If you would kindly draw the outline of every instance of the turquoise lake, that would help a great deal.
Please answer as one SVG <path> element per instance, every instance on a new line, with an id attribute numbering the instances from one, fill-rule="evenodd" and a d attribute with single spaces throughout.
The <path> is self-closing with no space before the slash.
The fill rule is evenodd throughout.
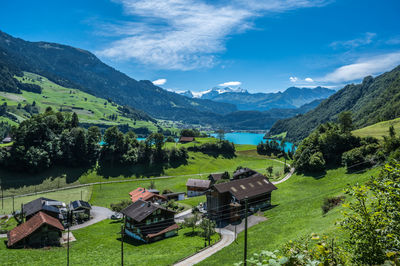
<path id="1" fill-rule="evenodd" d="M 232 133 L 225 133 L 225 140 L 227 140 L 236 144 L 240 144 L 257 145 L 261 142 L 263 142 L 268 141 L 263 139 L 264 135 L 265 134 L 249 133 L 238 132 L 234 132 Z M 295 145 L 291 144 L 293 143 L 287 142 L 285 146 L 285 150 L 286 152 L 292 150 L 293 146 Z M 217 138 L 217 134 L 212 134 L 210 135 Z M 280 142 L 279 140 L 278 143 Z"/>

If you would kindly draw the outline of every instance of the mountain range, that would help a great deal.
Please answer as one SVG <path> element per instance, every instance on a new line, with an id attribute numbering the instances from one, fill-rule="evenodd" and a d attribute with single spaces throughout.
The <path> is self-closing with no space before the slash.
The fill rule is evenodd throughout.
<path id="1" fill-rule="evenodd" d="M 319 124 L 337 120 L 338 114 L 344 111 L 351 111 L 355 129 L 374 124 L 381 121 L 391 120 L 400 116 L 400 65 L 391 71 L 382 74 L 374 78 L 371 76 L 366 76 L 360 84 L 349 84 L 327 99 L 323 101 L 314 109 L 305 114 L 296 116 L 288 119 L 277 121 L 272 127 L 269 134 L 274 135 L 280 134 L 286 132 L 287 139 L 291 141 L 300 141 L 309 135 Z"/>
<path id="2" fill-rule="evenodd" d="M 231 87 L 221 88 L 216 87 L 209 90 L 197 92 L 186 91 L 178 93 L 189 98 L 193 98 L 206 99 L 218 102 L 232 104 L 236 106 L 238 110 L 246 111 L 250 110 L 265 111 L 276 108 L 295 109 L 318 99 L 324 99 L 335 93 L 335 90 L 322 87 L 310 88 L 305 88 L 291 87 L 282 92 L 270 93 L 250 93 L 246 90 L 241 88 L 229 88 Z"/>
<path id="3" fill-rule="evenodd" d="M 141 117 L 146 117 L 142 110 L 154 118 L 179 121 L 189 124 L 199 124 L 211 126 L 215 128 L 238 129 L 268 129 L 277 120 L 304 113 L 315 107 L 320 102 L 312 100 L 324 97 L 333 91 L 323 88 L 309 89 L 289 88 L 284 93 L 260 94 L 251 94 L 245 90 L 228 88 L 220 89 L 213 89 L 201 95 L 194 95 L 190 98 L 155 86 L 151 81 L 145 80 L 138 81 L 124 74 L 105 64 L 94 55 L 88 51 L 61 44 L 44 42 L 30 42 L 12 36 L 0 31 L 0 90 L 15 93 L 19 93 L 21 89 L 30 90 L 41 89 L 36 86 L 19 82 L 15 77 L 27 72 L 36 74 L 64 87 L 76 89 L 110 101 L 120 105 L 128 106 Z M 220 97 L 224 97 L 228 100 L 222 101 Z"/>

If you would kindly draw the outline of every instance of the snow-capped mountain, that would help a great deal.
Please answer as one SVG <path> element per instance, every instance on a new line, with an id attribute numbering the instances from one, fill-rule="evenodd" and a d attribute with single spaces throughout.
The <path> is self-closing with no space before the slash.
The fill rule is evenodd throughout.
<path id="1" fill-rule="evenodd" d="M 321 87 L 311 88 L 303 88 L 291 87 L 282 92 L 270 93 L 250 93 L 246 90 L 241 88 L 231 88 L 229 87 L 221 88 L 216 87 L 205 91 L 197 92 L 188 91 L 176 92 L 190 98 L 197 98 L 210 100 L 218 102 L 234 104 L 238 110 L 250 110 L 265 111 L 273 108 L 294 109 L 318 99 L 324 99 L 335 93 L 335 91 L 330 89 Z"/>
<path id="2" fill-rule="evenodd" d="M 223 88 L 215 87 L 213 88 L 205 91 L 195 92 L 189 90 L 181 92 L 177 92 L 177 93 L 190 98 L 213 99 L 216 96 L 221 94 L 228 93 L 248 93 L 247 90 L 240 88 L 235 88 L 227 87 Z"/>

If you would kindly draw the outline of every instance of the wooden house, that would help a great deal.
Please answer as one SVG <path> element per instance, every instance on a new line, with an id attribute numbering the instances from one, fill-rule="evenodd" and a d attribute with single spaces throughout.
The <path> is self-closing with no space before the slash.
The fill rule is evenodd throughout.
<path id="1" fill-rule="evenodd" d="M 59 220 L 45 213 L 40 211 L 34 215 L 31 219 L 9 231 L 7 235 L 8 240 L 7 245 L 9 248 L 28 247 L 36 247 L 34 248 L 49 246 L 56 246 L 60 245 L 60 239 L 62 235 L 64 228 Z"/>
<path id="2" fill-rule="evenodd" d="M 187 189 L 187 193 L 188 197 L 192 197 L 202 195 L 208 190 L 211 184 L 211 182 L 210 180 L 192 179 L 188 179 L 187 184 L 186 182 Z"/>
<path id="3" fill-rule="evenodd" d="M 125 232 L 128 236 L 140 241 L 146 242 L 147 243 L 159 240 L 165 238 L 177 235 L 178 227 L 174 220 L 174 216 L 175 212 L 162 207 L 160 205 L 149 202 L 146 202 L 142 200 L 137 200 L 129 206 L 121 211 L 125 217 Z"/>
<path id="4" fill-rule="evenodd" d="M 179 138 L 179 142 L 182 143 L 187 143 L 192 142 L 196 139 L 193 137 L 186 137 L 182 136 Z"/>
<path id="5" fill-rule="evenodd" d="M 244 214 L 245 202 L 245 198 L 248 197 L 248 208 L 249 212 L 255 212 L 259 210 L 262 210 L 270 206 L 271 202 L 271 195 L 272 191 L 277 189 L 266 177 L 259 173 L 256 173 L 249 177 L 238 179 L 223 183 L 212 185 L 206 195 L 207 197 L 207 213 L 210 218 L 217 221 L 228 221 L 232 222 L 241 218 Z"/>
<path id="6" fill-rule="evenodd" d="M 145 188 L 140 187 L 130 192 L 129 194 L 131 197 L 132 202 L 136 202 L 137 200 L 141 200 L 150 202 L 155 203 L 161 203 L 166 202 L 168 201 L 166 197 L 162 195 L 157 194 L 149 191 L 152 191 Z"/>

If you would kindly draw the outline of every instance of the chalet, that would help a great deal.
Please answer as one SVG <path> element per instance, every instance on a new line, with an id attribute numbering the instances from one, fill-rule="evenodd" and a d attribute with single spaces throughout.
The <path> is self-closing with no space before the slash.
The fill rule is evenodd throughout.
<path id="1" fill-rule="evenodd" d="M 41 197 L 28 203 L 23 205 L 23 210 L 22 210 L 26 219 L 27 220 L 31 219 L 34 215 L 40 212 L 46 213 L 47 215 L 51 216 L 60 220 L 64 220 L 67 211 L 65 203 L 58 201 L 46 198 Z"/>
<path id="2" fill-rule="evenodd" d="M 9 248 L 28 247 L 35 247 L 56 246 L 60 245 L 60 239 L 64 228 L 59 220 L 41 211 L 36 213 L 33 217 L 26 222 L 16 227 L 12 230 L 8 232 L 7 236 L 8 240 L 7 245 Z"/>
<path id="3" fill-rule="evenodd" d="M 192 142 L 196 139 L 193 137 L 186 137 L 182 136 L 179 138 L 179 142 L 182 143 L 187 143 Z"/>
<path id="4" fill-rule="evenodd" d="M 159 240 L 165 238 L 177 235 L 177 233 L 179 226 L 175 223 L 174 218 L 175 212 L 162 207 L 160 205 L 149 202 L 146 202 L 142 200 L 137 200 L 129 206 L 121 211 L 125 217 L 125 234 L 137 240 L 142 241 L 147 243 Z"/>
<path id="5" fill-rule="evenodd" d="M 210 180 L 192 179 L 188 179 L 187 184 L 186 182 L 187 189 L 187 193 L 188 197 L 192 197 L 202 195 L 209 189 L 211 182 Z"/>
<path id="6" fill-rule="evenodd" d="M 185 198 L 185 194 L 187 193 L 183 192 L 174 192 L 170 193 L 164 194 L 162 195 L 167 198 L 168 201 L 173 200 L 177 201 L 184 200 Z"/>
<path id="7" fill-rule="evenodd" d="M 249 212 L 255 212 L 267 208 L 271 203 L 271 192 L 277 189 L 266 177 L 261 174 L 257 173 L 249 177 L 238 179 L 223 183 L 215 184 L 206 192 L 207 200 L 208 216 L 212 219 L 218 221 L 228 221 L 233 222 L 240 219 L 244 215 L 245 202 L 245 198 L 248 197 L 248 208 Z"/>
<path id="8" fill-rule="evenodd" d="M 160 203 L 167 202 L 167 198 L 162 195 L 156 194 L 145 188 L 140 187 L 134 190 L 129 193 L 131 197 L 132 202 L 137 202 L 135 201 L 141 200 L 150 202 L 155 203 Z"/>
<path id="9" fill-rule="evenodd" d="M 88 202 L 80 200 L 76 200 L 76 201 L 71 202 L 69 206 L 70 211 L 72 211 L 72 214 L 75 220 L 79 223 L 90 219 L 90 213 L 92 208 L 90 204 Z"/>

